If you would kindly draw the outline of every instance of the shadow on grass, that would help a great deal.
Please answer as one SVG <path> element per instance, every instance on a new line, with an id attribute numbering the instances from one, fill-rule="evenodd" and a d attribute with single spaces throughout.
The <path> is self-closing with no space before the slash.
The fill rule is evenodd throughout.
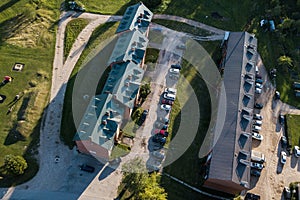
<path id="1" fill-rule="evenodd" d="M 27 19 L 23 14 L 20 14 L 12 18 L 2 22 L 1 24 L 0 22 L 0 37 L 1 37 L 0 41 L 0 45 L 9 38 L 13 37 L 19 30 L 20 32 L 20 28 L 22 25 Z"/>
<path id="2" fill-rule="evenodd" d="M 2 12 L 8 8 L 12 7 L 12 6 L 20 1 L 21 0 L 12 0 L 6 3 L 1 6 L 0 7 L 0 12 Z"/>

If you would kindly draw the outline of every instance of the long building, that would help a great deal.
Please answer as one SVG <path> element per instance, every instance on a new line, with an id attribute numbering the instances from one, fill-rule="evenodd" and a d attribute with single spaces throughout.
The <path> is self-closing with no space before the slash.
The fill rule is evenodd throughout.
<path id="1" fill-rule="evenodd" d="M 214 138 L 214 145 L 208 157 L 207 164 L 208 167 L 206 180 L 203 186 L 231 194 L 237 194 L 244 190 L 250 189 L 250 167 L 252 143 L 251 128 L 254 103 L 255 83 L 255 69 L 257 57 L 257 39 L 252 35 L 246 32 L 232 32 L 228 38 L 225 63 L 223 76 L 226 96 L 226 113 L 224 126 L 220 134 L 215 133 Z M 221 120 L 218 115 L 216 124 Z M 219 109 L 224 108 L 224 105 L 219 105 Z"/>
<path id="2" fill-rule="evenodd" d="M 117 29 L 118 38 L 111 55 L 108 61 L 107 66 L 111 68 L 109 75 L 100 95 L 94 96 L 91 100 L 82 119 L 74 138 L 78 150 L 83 153 L 89 154 L 101 159 L 108 160 L 115 143 L 117 142 L 122 125 L 122 121 L 129 119 L 135 105 L 136 99 L 139 94 L 139 89 L 144 73 L 143 62 L 148 42 L 147 35 L 148 27 L 153 15 L 151 11 L 141 2 L 128 7 Z"/>

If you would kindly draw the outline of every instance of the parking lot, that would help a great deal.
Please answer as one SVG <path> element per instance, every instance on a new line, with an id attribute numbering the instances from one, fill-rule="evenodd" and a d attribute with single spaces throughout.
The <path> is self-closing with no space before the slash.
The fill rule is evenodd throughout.
<path id="1" fill-rule="evenodd" d="M 253 140 L 252 145 L 253 150 L 263 153 L 266 158 L 265 166 L 261 173 L 260 178 L 251 176 L 251 189 L 249 192 L 260 195 L 262 199 L 284 199 L 283 192 L 284 187 L 289 185 L 290 182 L 299 181 L 300 179 L 300 159 L 297 159 L 294 155 L 290 155 L 287 153 L 286 163 L 283 165 L 280 160 L 282 150 L 286 152 L 286 149 L 282 149 L 280 141 L 281 136 L 284 134 L 284 127 L 279 122 L 278 116 L 281 112 L 282 106 L 283 104 L 278 100 L 274 100 L 275 89 L 267 78 L 267 74 L 261 60 L 259 60 L 259 69 L 265 81 L 262 94 L 257 96 L 257 101 L 265 106 L 260 112 L 263 117 L 263 124 L 261 125 L 262 129 L 259 133 L 264 137 L 262 141 Z"/>

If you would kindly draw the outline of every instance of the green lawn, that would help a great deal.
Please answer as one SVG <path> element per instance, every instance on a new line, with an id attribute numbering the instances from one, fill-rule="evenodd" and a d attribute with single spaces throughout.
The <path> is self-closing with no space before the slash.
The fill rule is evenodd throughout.
<path id="1" fill-rule="evenodd" d="M 287 131 L 290 145 L 295 146 L 300 146 L 300 115 L 286 115 L 287 125 Z"/>
<path id="2" fill-rule="evenodd" d="M 0 82 L 7 75 L 14 77 L 13 81 L 0 88 L 0 94 L 6 96 L 5 100 L 0 106 L 0 115 L 1 119 L 0 128 L 0 166 L 2 166 L 4 156 L 8 154 L 21 155 L 27 160 L 29 166 L 24 175 L 16 177 L 9 175 L 0 167 L 0 186 L 9 186 L 19 184 L 33 177 L 38 170 L 38 166 L 35 157 L 39 140 L 39 135 L 42 115 L 45 107 L 47 104 L 51 81 L 54 50 L 56 25 L 53 23 L 58 19 L 59 13 L 59 8 L 61 1 L 41 2 L 38 8 L 36 4 L 30 3 L 26 0 L 5 0 L 0 2 L 0 34 L 1 38 L 0 43 Z M 16 61 L 25 64 L 23 71 L 19 72 L 11 70 Z M 13 100 L 17 94 L 21 94 L 21 98 L 14 103 Z M 12 112 L 7 114 L 9 107 L 13 107 Z M 40 26 L 35 25 L 40 24 Z"/>
<path id="3" fill-rule="evenodd" d="M 80 33 L 85 27 L 89 22 L 89 21 L 85 19 L 80 19 L 74 19 L 67 24 L 66 28 L 64 46 L 64 60 L 66 59 L 71 49 L 73 44 L 77 38 Z"/>

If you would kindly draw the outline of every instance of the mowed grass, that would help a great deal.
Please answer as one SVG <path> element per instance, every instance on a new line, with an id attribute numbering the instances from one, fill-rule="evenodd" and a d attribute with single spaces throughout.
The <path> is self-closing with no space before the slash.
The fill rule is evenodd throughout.
<path id="1" fill-rule="evenodd" d="M 87 61 L 86 60 L 92 59 L 98 52 L 97 47 L 100 43 L 114 35 L 118 25 L 118 23 L 114 22 L 111 22 L 101 25 L 95 29 L 87 45 L 75 67 L 71 75 L 68 83 L 64 101 L 64 105 L 63 112 L 61 128 L 61 137 L 67 146 L 68 145 L 71 149 L 74 145 L 73 138 L 76 132 L 76 128 L 73 117 L 72 106 L 72 101 L 73 89 L 77 74 L 81 68 L 84 66 Z M 103 81 L 98 85 L 103 86 L 106 79 L 99 79 Z M 108 70 L 104 75 L 108 76 Z M 102 66 L 105 67 L 107 66 Z"/>
<path id="2" fill-rule="evenodd" d="M 19 184 L 33 177 L 38 169 L 36 157 L 43 111 L 47 104 L 51 82 L 54 47 L 55 30 L 56 28 L 55 22 L 59 15 L 59 8 L 61 1 L 41 2 L 37 5 L 26 0 L 13 0 L 9 1 L 5 0 L 0 2 L 0 34 L 1 38 L 0 43 L 0 81 L 2 82 L 4 76 L 8 75 L 14 78 L 12 82 L 5 85 L 0 88 L 0 94 L 6 96 L 5 101 L 0 104 L 0 115 L 1 119 L 0 128 L 0 166 L 2 166 L 4 156 L 8 154 L 19 155 L 24 156 L 28 163 L 28 168 L 23 176 L 9 176 L 1 167 L 0 172 L 0 186 L 9 186 Z M 26 64 L 22 72 L 13 71 L 12 68 L 15 62 Z M 17 93 L 22 97 L 17 101 L 13 101 Z M 25 33 L 30 30 L 36 30 L 35 35 L 31 32 Z M 7 113 L 8 109 L 12 107 L 12 112 Z"/>
<path id="3" fill-rule="evenodd" d="M 74 19 L 67 24 L 65 33 L 64 48 L 64 60 L 66 59 L 69 54 L 70 51 L 75 41 L 80 33 L 86 26 L 89 22 L 88 20 L 84 19 L 83 19 L 77 18 L 79 19 Z"/>
<path id="4" fill-rule="evenodd" d="M 300 115 L 286 115 L 287 125 L 287 129 L 289 141 L 292 146 L 300 146 Z"/>
<path id="5" fill-rule="evenodd" d="M 86 10 L 86 12 L 89 12 L 103 14 L 116 14 L 123 15 L 128 5 L 134 4 L 140 1 L 132 0 L 117 0 L 119 1 L 113 0 L 100 1 L 98 0 L 80 0 L 80 1 L 84 6 Z"/>

